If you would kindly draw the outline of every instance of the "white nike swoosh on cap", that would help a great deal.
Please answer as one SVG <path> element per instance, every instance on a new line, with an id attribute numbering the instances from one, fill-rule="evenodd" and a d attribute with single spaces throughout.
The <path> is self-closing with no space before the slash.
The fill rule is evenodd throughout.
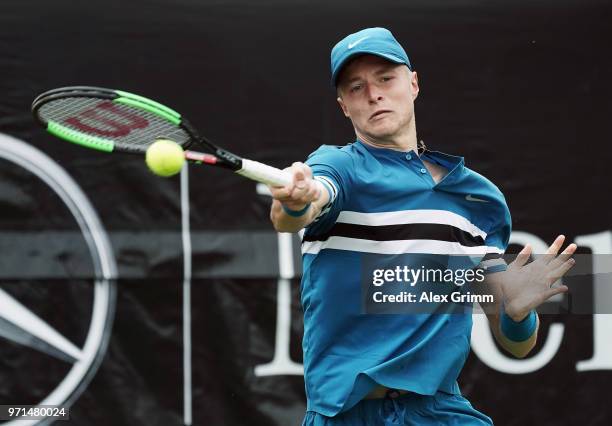
<path id="1" fill-rule="evenodd" d="M 368 36 L 365 36 L 354 42 L 348 44 L 348 49 L 351 49 L 364 40 L 368 38 L 370 38 L 369 34 Z"/>
<path id="2" fill-rule="evenodd" d="M 473 197 L 471 194 L 467 194 L 469 195 L 466 195 L 465 199 L 469 201 L 482 202 L 487 203 L 490 201 Z"/>

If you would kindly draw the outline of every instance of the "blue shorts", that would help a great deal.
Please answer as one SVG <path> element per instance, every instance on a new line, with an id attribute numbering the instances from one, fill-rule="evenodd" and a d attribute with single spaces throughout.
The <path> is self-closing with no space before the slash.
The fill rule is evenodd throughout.
<path id="1" fill-rule="evenodd" d="M 473 408 L 469 401 L 460 395 L 438 392 L 432 396 L 423 395 L 412 393 L 403 394 L 393 398 L 389 396 L 379 399 L 364 399 L 347 411 L 332 417 L 328 417 L 312 411 L 306 413 L 302 426 L 419 426 L 423 425 L 468 426 L 490 426 L 494 424 L 490 418 Z"/>

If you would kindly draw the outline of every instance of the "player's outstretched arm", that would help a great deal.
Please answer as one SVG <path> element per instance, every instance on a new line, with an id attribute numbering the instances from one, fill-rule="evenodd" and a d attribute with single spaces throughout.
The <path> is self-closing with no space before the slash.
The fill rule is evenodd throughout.
<path id="1" fill-rule="evenodd" d="M 538 257 L 535 261 L 527 263 L 530 258 L 532 250 L 529 245 L 525 246 L 514 261 L 510 264 L 505 272 L 500 272 L 487 275 L 485 285 L 495 296 L 496 302 L 494 306 L 484 307 L 488 317 L 491 329 L 499 344 L 515 356 L 521 358 L 527 355 L 533 348 L 537 341 L 537 333 L 539 326 L 539 319 L 535 310 L 539 306 L 557 294 L 567 292 L 568 288 L 564 285 L 554 288 L 550 287 L 561 278 L 574 266 L 575 262 L 571 257 L 577 249 L 576 244 L 570 244 L 562 253 L 558 254 L 566 237 L 559 235 L 544 255 Z"/>
<path id="2" fill-rule="evenodd" d="M 291 172 L 293 176 L 293 180 L 291 184 L 283 187 L 270 187 L 273 199 L 270 215 L 271 220 L 275 229 L 279 232 L 297 232 L 307 226 L 317 218 L 323 208 L 329 201 L 329 194 L 321 182 L 313 179 L 312 171 L 308 165 L 297 162 L 285 170 Z"/>

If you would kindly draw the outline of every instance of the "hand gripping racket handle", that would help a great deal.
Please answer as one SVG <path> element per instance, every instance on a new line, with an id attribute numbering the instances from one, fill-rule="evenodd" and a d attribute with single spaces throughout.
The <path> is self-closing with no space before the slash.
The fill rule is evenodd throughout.
<path id="1" fill-rule="evenodd" d="M 253 180 L 274 186 L 283 186 L 291 184 L 293 179 L 290 173 L 281 170 L 264 164 L 259 162 L 246 159 L 242 159 L 242 168 L 236 172 L 236 173 Z"/>

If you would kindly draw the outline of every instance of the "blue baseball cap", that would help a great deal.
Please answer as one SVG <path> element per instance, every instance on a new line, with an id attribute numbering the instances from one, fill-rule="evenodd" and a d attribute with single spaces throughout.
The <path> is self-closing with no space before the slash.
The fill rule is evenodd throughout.
<path id="1" fill-rule="evenodd" d="M 375 28 L 367 28 L 347 36 L 335 45 L 331 52 L 331 75 L 332 85 L 336 86 L 338 76 L 343 67 L 351 59 L 359 55 L 367 54 L 376 55 L 394 63 L 407 65 L 410 70 L 412 70 L 411 64 L 405 51 L 389 30 L 377 27 Z"/>

